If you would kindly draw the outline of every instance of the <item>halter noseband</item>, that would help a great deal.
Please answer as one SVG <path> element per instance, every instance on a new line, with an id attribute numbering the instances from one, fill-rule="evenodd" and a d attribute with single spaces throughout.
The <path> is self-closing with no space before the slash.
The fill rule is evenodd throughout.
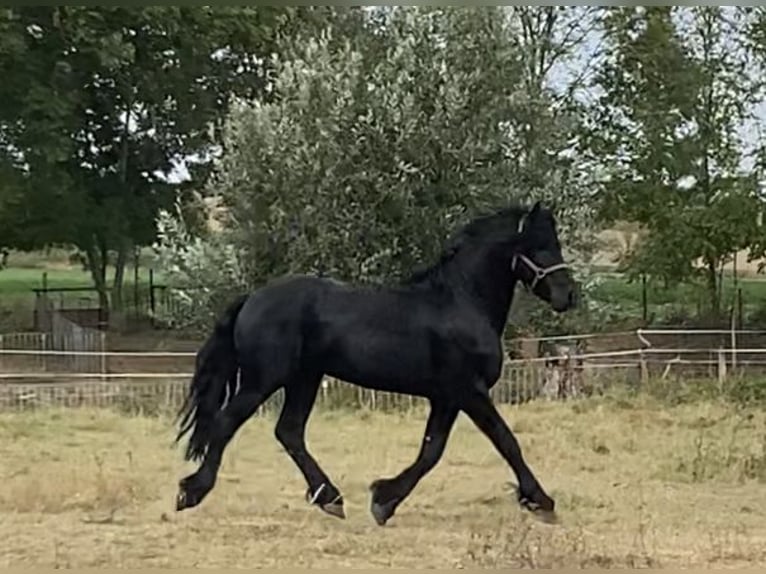
<path id="1" fill-rule="evenodd" d="M 525 263 L 529 270 L 534 273 L 534 278 L 530 285 L 522 282 L 529 290 L 533 290 L 538 282 L 554 271 L 566 269 L 569 267 L 567 263 L 563 262 L 545 268 L 541 267 L 524 254 L 519 253 L 513 255 L 511 266 L 512 271 L 516 270 L 518 259 Z M 517 233 L 522 233 L 526 218 L 526 214 L 519 219 Z"/>

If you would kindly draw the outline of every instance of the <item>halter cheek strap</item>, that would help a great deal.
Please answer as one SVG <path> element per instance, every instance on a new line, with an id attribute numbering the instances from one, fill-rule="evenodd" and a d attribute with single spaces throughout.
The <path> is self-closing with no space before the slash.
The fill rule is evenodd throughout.
<path id="1" fill-rule="evenodd" d="M 537 284 L 541 280 L 554 271 L 566 269 L 569 267 L 567 263 L 562 262 L 545 268 L 541 267 L 524 254 L 515 254 L 512 259 L 511 268 L 514 272 L 520 259 L 534 275 L 533 281 L 528 286 L 525 282 L 524 284 L 528 289 L 533 290 Z M 517 231 L 520 235 L 524 231 L 524 227 L 527 217 L 526 213 L 519 219 Z"/>
<path id="2" fill-rule="evenodd" d="M 541 267 L 524 254 L 517 254 L 512 257 L 511 269 L 515 272 L 518 261 L 523 262 L 534 275 L 532 282 L 528 286 L 529 290 L 533 290 L 539 282 L 548 275 L 558 270 L 566 269 L 569 267 L 567 263 L 563 262 L 545 268 Z"/>

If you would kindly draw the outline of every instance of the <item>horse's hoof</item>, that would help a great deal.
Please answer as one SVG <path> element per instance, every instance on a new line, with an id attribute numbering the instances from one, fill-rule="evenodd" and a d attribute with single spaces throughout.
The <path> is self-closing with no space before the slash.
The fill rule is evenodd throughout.
<path id="1" fill-rule="evenodd" d="M 325 512 L 338 518 L 345 519 L 344 502 L 343 498 L 339 493 L 335 499 L 327 503 L 321 503 L 317 501 L 317 499 L 324 489 L 324 484 L 314 493 L 312 493 L 310 488 L 306 491 L 306 500 L 311 504 L 315 504 L 321 508 Z"/>
<path id="2" fill-rule="evenodd" d="M 384 526 L 387 522 L 394 514 L 397 507 L 400 501 L 395 498 L 386 502 L 378 502 L 379 494 L 390 481 L 383 479 L 378 479 L 371 483 L 369 489 L 371 493 L 371 503 L 370 510 L 376 522 L 379 526 Z"/>
<path id="3" fill-rule="evenodd" d="M 179 481 L 179 491 L 176 498 L 176 510 L 181 511 L 199 505 L 210 491 L 210 488 L 205 485 L 200 486 L 200 480 L 196 475 L 192 475 Z"/>
<path id="4" fill-rule="evenodd" d="M 396 503 L 396 501 L 393 501 L 383 504 L 374 501 L 374 499 L 372 500 L 370 510 L 378 526 L 384 526 L 390 518 L 394 515 Z"/>
<path id="5" fill-rule="evenodd" d="M 176 498 L 176 511 L 179 512 L 189 508 L 191 508 L 199 504 L 199 500 L 182 488 L 179 492 Z"/>
<path id="6" fill-rule="evenodd" d="M 533 515 L 544 523 L 554 525 L 559 524 L 559 520 L 558 516 L 556 512 L 552 510 L 547 510 L 537 509 L 539 510 L 533 511 Z"/>
<path id="7" fill-rule="evenodd" d="M 342 498 L 338 500 L 327 504 L 320 505 L 320 508 L 325 512 L 331 515 L 341 519 L 345 519 L 346 517 Z"/>
<path id="8" fill-rule="evenodd" d="M 186 493 L 182 491 L 177 494 L 176 503 L 176 511 L 181 511 L 187 508 Z"/>
<path id="9" fill-rule="evenodd" d="M 543 505 L 524 496 L 519 495 L 518 501 L 521 506 L 543 522 L 549 524 L 554 524 L 558 523 L 558 518 L 554 508 L 553 500 L 548 497 L 544 500 L 547 504 Z"/>

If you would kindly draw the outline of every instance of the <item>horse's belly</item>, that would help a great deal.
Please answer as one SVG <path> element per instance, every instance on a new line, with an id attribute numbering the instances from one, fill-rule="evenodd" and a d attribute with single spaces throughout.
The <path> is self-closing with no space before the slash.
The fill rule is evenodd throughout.
<path id="1" fill-rule="evenodd" d="M 435 368 L 429 347 L 426 342 L 415 338 L 404 338 L 396 343 L 376 337 L 368 338 L 360 336 L 347 338 L 329 347 L 324 355 L 323 360 L 326 364 L 325 373 L 331 376 L 364 387 L 393 392 L 402 392 L 421 395 L 432 382 Z"/>

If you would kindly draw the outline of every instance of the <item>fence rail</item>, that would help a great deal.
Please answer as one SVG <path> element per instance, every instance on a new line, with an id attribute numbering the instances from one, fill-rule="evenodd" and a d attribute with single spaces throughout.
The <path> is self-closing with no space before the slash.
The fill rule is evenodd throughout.
<path id="1" fill-rule="evenodd" d="M 766 348 L 748 348 L 704 347 L 696 348 L 662 348 L 628 349 L 616 351 L 589 353 L 550 355 L 520 359 L 506 359 L 506 365 L 525 365 L 537 362 L 544 362 L 557 359 L 601 359 L 640 356 L 649 357 L 653 355 L 704 354 L 746 355 L 757 354 L 766 355 Z M 151 358 L 170 358 L 177 357 L 192 358 L 196 356 L 194 352 L 128 351 L 73 351 L 10 349 L 0 349 L 0 356 L 32 356 L 36 357 L 55 356 L 124 357 Z M 93 372 L 94 376 L 103 374 Z"/>
<path id="2" fill-rule="evenodd" d="M 748 374 L 766 375 L 766 336 L 762 347 L 757 345 L 766 331 L 738 331 L 710 330 L 652 330 L 633 331 L 635 347 L 621 349 L 573 351 L 559 345 L 555 347 L 563 352 L 505 360 L 501 378 L 492 390 L 493 399 L 500 404 L 517 404 L 537 398 L 564 399 L 601 392 L 610 385 L 642 385 L 652 378 L 691 377 L 724 380 L 730 377 Z M 172 351 L 106 351 L 102 340 L 97 349 L 52 349 L 44 332 L 0 336 L 0 410 L 17 410 L 56 405 L 116 406 L 147 411 L 177 409 L 185 396 L 193 368 L 195 353 Z M 363 389 L 337 380 L 325 379 L 317 401 L 325 407 L 353 405 L 385 410 L 408 408 L 422 401 L 417 398 Z M 621 342 L 632 332 L 621 332 L 616 334 L 592 334 L 567 337 L 525 339 L 539 342 L 589 340 L 619 335 Z M 703 337 L 703 345 L 661 346 L 663 336 Z M 260 411 L 270 411 L 282 403 L 278 393 Z M 739 339 L 752 344 L 740 347 L 722 345 Z M 709 338 L 717 335 L 724 337 L 715 340 Z"/>
<path id="3" fill-rule="evenodd" d="M 5 348 L 0 350 L 0 355 L 16 355 L 21 356 L 25 355 L 44 356 L 77 356 L 120 357 L 159 357 L 163 358 L 174 357 L 195 357 L 196 354 L 192 352 L 152 351 L 82 351 L 56 350 L 42 349 L 38 350 L 28 349 L 9 349 Z"/>

